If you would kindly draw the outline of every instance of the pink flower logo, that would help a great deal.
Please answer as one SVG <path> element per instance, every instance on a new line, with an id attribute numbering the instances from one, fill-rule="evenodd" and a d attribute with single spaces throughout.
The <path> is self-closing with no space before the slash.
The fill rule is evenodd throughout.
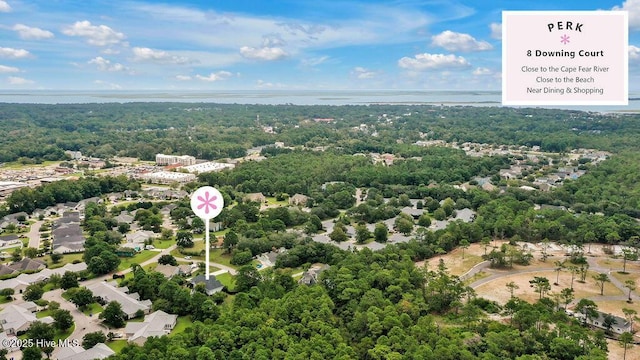
<path id="1" fill-rule="evenodd" d="M 217 206 L 213 202 L 217 200 L 217 196 L 214 196 L 210 197 L 209 191 L 205 191 L 205 195 L 204 197 L 200 196 L 197 196 L 197 199 L 203 203 L 199 204 L 197 208 L 200 209 L 204 208 L 205 214 L 209 214 L 209 206 L 213 210 L 217 209 Z"/>
<path id="2" fill-rule="evenodd" d="M 190 205 L 191 203 L 191 208 L 195 215 L 203 219 L 212 219 L 219 215 L 224 206 L 224 199 L 221 193 L 215 188 L 209 186 L 205 186 L 196 190 L 191 196 Z"/>

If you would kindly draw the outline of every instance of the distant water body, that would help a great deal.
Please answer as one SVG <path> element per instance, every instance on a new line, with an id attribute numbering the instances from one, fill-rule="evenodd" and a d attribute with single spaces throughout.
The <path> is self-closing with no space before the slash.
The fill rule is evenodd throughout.
<path id="1" fill-rule="evenodd" d="M 392 90 L 364 91 L 360 90 L 312 91 L 124 91 L 27 91 L 21 92 L 4 90 L 0 92 L 0 103 L 68 104 L 89 103 L 169 102 L 244 104 L 264 104 L 277 105 L 282 104 L 305 105 L 350 105 L 389 104 L 408 105 L 412 104 L 458 106 L 501 106 L 501 93 L 497 91 L 420 91 Z M 541 106 L 539 107 L 602 112 L 640 112 L 640 94 L 630 94 L 629 106 Z"/>

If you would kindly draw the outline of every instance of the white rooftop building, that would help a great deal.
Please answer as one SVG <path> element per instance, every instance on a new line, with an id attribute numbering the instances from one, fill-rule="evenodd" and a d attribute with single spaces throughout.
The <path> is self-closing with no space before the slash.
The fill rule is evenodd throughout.
<path id="1" fill-rule="evenodd" d="M 231 169 L 235 167 L 234 164 L 214 162 L 207 162 L 203 163 L 182 167 L 190 173 L 200 174 L 201 173 L 221 171 L 225 169 Z"/>
<path id="2" fill-rule="evenodd" d="M 174 155 L 156 154 L 156 164 L 161 166 L 166 165 L 172 165 L 177 164 L 185 166 L 192 165 L 196 164 L 196 160 L 195 157 L 187 155 Z"/>
<path id="3" fill-rule="evenodd" d="M 161 171 L 159 172 L 149 173 L 142 175 L 142 179 L 149 180 L 154 183 L 163 184 L 170 184 L 176 182 L 181 183 L 185 183 L 197 180 L 195 174 L 176 172 Z"/>

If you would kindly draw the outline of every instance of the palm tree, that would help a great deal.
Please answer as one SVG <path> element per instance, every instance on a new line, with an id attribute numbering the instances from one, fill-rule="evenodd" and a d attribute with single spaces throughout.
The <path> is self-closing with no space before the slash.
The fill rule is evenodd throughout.
<path id="1" fill-rule="evenodd" d="M 550 290 L 549 280 L 547 278 L 543 277 L 536 276 L 534 279 L 529 281 L 529 283 L 533 285 L 538 293 L 539 293 L 539 299 L 542 299 L 546 291 Z"/>
<path id="2" fill-rule="evenodd" d="M 624 314 L 627 321 L 629 322 L 630 326 L 630 331 L 633 332 L 633 320 L 637 319 L 636 314 L 637 316 L 637 311 L 633 309 L 625 308 L 623 308 L 622 311 Z"/>
<path id="3" fill-rule="evenodd" d="M 604 288 L 604 284 L 607 282 L 610 282 L 610 280 L 607 274 L 605 273 L 600 273 L 592 277 L 596 280 L 600 287 L 600 294 L 603 295 Z"/>
<path id="4" fill-rule="evenodd" d="M 627 349 L 631 347 L 632 346 L 633 336 L 630 332 L 624 332 L 624 333 L 620 335 L 619 339 L 624 349 L 623 360 L 626 360 L 626 355 Z"/>
<path id="5" fill-rule="evenodd" d="M 519 287 L 515 282 L 514 282 L 512 281 L 508 283 L 505 286 L 509 289 L 510 293 L 510 297 L 513 298 L 514 296 L 514 291 L 520 288 Z"/>
<path id="6" fill-rule="evenodd" d="M 554 285 L 558 285 L 559 283 L 559 274 L 561 270 L 565 267 L 564 265 L 564 261 L 563 261 L 558 260 L 554 262 L 555 267 L 556 265 L 555 271 L 557 272 L 557 276 L 556 281 L 554 284 Z"/>
<path id="7" fill-rule="evenodd" d="M 626 286 L 629 290 L 628 295 L 628 302 L 631 303 L 632 301 L 631 292 L 636 289 L 636 286 L 634 281 L 630 279 L 625 281 L 625 288 Z"/>
<path id="8" fill-rule="evenodd" d="M 572 300 L 573 302 L 574 297 L 573 292 L 574 294 L 574 290 L 569 288 L 564 288 L 561 290 L 561 294 L 565 307 L 565 311 L 569 303 L 571 303 Z"/>

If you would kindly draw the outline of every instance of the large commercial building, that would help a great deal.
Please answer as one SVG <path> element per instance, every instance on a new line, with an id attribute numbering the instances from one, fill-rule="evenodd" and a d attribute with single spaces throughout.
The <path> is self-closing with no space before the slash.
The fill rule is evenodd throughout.
<path id="1" fill-rule="evenodd" d="M 227 163 L 210 162 L 203 163 L 182 167 L 190 173 L 200 174 L 201 173 L 221 171 L 225 169 L 230 169 L 235 167 L 235 165 Z"/>
<path id="2" fill-rule="evenodd" d="M 141 176 L 142 179 L 148 180 L 153 183 L 160 184 L 185 183 L 197 180 L 195 174 L 175 172 L 159 171 L 161 172 L 148 173 Z"/>
<path id="3" fill-rule="evenodd" d="M 156 164 L 161 166 L 178 164 L 184 166 L 193 165 L 197 163 L 195 157 L 187 155 L 174 155 L 156 154 Z"/>

